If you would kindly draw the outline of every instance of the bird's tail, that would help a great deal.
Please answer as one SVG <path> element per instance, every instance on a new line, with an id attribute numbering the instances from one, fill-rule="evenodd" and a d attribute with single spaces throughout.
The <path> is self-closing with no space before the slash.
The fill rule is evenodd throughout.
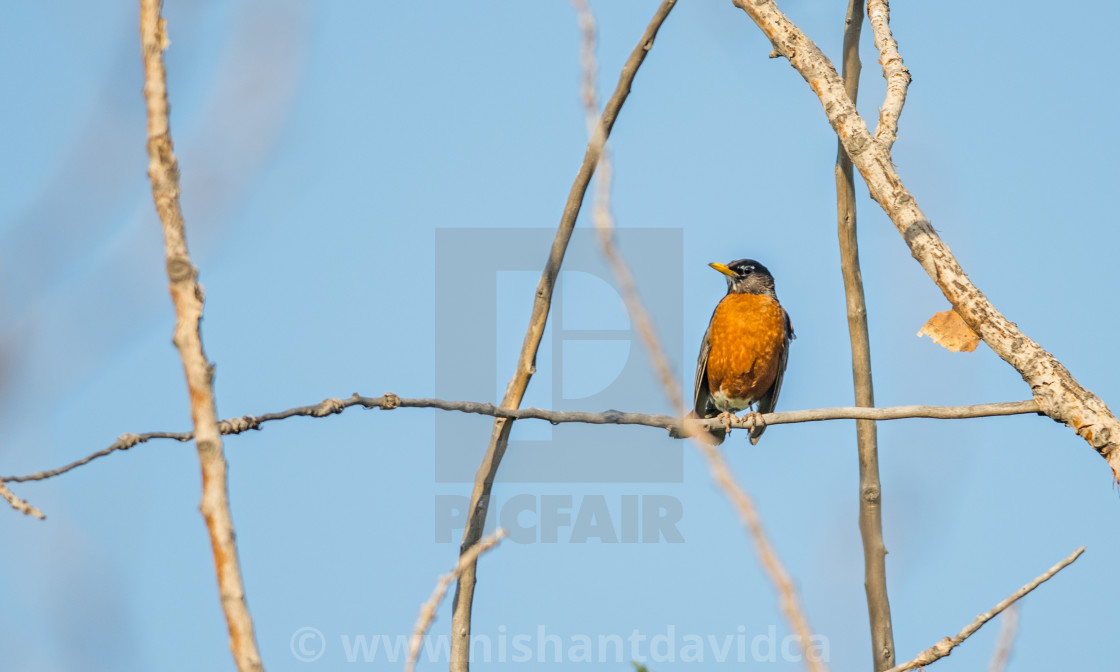
<path id="1" fill-rule="evenodd" d="M 720 445 L 726 439 L 726 430 L 722 427 L 718 427 L 711 429 L 704 429 L 700 431 L 698 438 L 703 441 L 712 445 Z M 685 418 L 685 422 L 680 425 L 670 429 L 670 436 L 673 438 L 687 438 L 692 435 L 684 429 L 689 420 L 701 420 L 695 411 L 691 411 Z M 754 441 L 753 436 L 752 432 L 752 441 Z"/>
<path id="2" fill-rule="evenodd" d="M 752 445 L 756 445 L 759 441 L 761 436 L 766 429 L 766 425 L 760 424 L 750 430 L 750 441 Z"/>

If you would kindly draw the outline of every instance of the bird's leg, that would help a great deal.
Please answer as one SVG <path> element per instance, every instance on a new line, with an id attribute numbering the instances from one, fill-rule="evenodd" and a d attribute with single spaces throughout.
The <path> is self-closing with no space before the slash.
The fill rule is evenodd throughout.
<path id="1" fill-rule="evenodd" d="M 748 405 L 748 413 L 743 419 L 750 423 L 750 432 L 757 428 L 765 425 L 762 414 L 755 411 L 754 404 Z"/>
<path id="2" fill-rule="evenodd" d="M 724 428 L 726 435 L 730 435 L 732 427 L 732 423 L 738 419 L 731 410 L 725 410 L 717 416 Z"/>

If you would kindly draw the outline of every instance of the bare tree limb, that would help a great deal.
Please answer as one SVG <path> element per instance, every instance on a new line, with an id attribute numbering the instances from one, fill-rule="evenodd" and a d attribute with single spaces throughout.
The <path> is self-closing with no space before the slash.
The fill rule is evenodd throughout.
<path id="1" fill-rule="evenodd" d="M 231 650 L 238 669 L 243 672 L 264 670 L 255 640 L 253 623 L 246 604 L 227 492 L 227 466 L 223 453 L 212 388 L 213 371 L 203 350 L 199 326 L 202 315 L 203 291 L 188 252 L 179 197 L 179 173 L 169 128 L 167 88 L 163 52 L 168 43 L 165 21 L 160 14 L 161 0 L 140 0 L 140 28 L 145 78 L 144 93 L 147 104 L 149 171 L 155 205 L 163 226 L 169 287 L 176 313 L 176 326 L 173 340 L 180 353 L 188 387 L 195 439 L 202 472 L 202 495 L 200 509 L 209 530 L 220 596 L 229 631 Z"/>
<path id="2" fill-rule="evenodd" d="M 875 421 L 861 420 L 856 422 L 859 467 L 859 521 L 865 564 L 865 582 L 874 670 L 878 671 L 894 666 L 894 643 L 885 567 L 886 550 L 882 535 L 881 488 L 878 461 L 877 431 Z M 874 407 L 874 399 L 866 305 L 859 259 L 854 177 L 852 164 L 842 144 L 838 143 L 835 176 L 837 196 L 838 234 L 852 356 L 852 367 L 855 403 L 861 407 Z M 859 47 L 863 16 L 862 0 L 850 0 L 846 15 L 843 45 L 843 77 L 846 94 L 853 103 L 857 100 L 861 67 Z"/>
<path id="3" fill-rule="evenodd" d="M 413 672 L 424 637 L 435 618 L 436 612 L 450 585 L 470 563 L 474 563 L 481 554 L 489 550 L 505 537 L 506 533 L 504 529 L 499 528 L 491 535 L 482 539 L 459 556 L 456 566 L 452 571 L 440 577 L 434 590 L 428 601 L 422 605 L 410 639 L 408 656 L 405 667 L 406 672 Z"/>
<path id="4" fill-rule="evenodd" d="M 364 397 L 356 394 L 346 399 L 331 398 L 319 403 L 255 416 L 244 416 L 221 421 L 218 428 L 222 435 L 235 435 L 251 430 L 259 430 L 264 423 L 295 417 L 325 417 L 355 406 L 371 409 L 391 410 L 397 408 L 428 408 L 517 420 L 534 419 L 557 423 L 638 425 L 662 429 L 679 430 L 724 427 L 719 418 L 689 421 L 675 416 L 609 410 L 604 412 L 560 411 L 532 408 L 504 409 L 489 403 L 466 401 L 450 401 L 427 398 L 404 398 L 388 393 L 380 397 Z M 929 406 L 915 405 L 877 408 L 841 407 L 778 412 L 757 416 L 767 425 L 776 425 L 831 420 L 861 419 L 888 420 L 914 418 L 939 419 L 961 419 L 1039 413 L 1037 405 L 1033 400 L 963 406 Z M 140 434 L 125 434 L 108 447 L 59 468 L 26 475 L 0 477 L 0 483 L 38 481 L 56 477 L 97 459 L 155 439 L 169 439 L 186 443 L 194 438 L 194 432 L 171 432 L 159 431 Z M 750 416 L 731 423 L 732 428 L 750 429 L 753 425 Z"/>
<path id="5" fill-rule="evenodd" d="M 37 518 L 41 520 L 45 518 L 44 514 L 37 508 L 17 496 L 0 481 L 0 497 L 9 503 L 14 510 Z"/>
<path id="6" fill-rule="evenodd" d="M 32 474 L 21 476 L 0 477 L 0 483 L 9 482 L 23 482 L 43 480 L 55 477 L 87 464 L 98 458 L 105 457 L 119 450 L 126 450 L 138 444 L 147 442 L 152 439 L 165 438 L 184 442 L 192 440 L 194 436 L 194 432 L 152 432 L 145 434 L 124 434 L 115 442 L 109 446 L 77 460 L 55 469 L 36 472 Z"/>
<path id="7" fill-rule="evenodd" d="M 989 666 L 989 672 L 1004 672 L 1012 650 L 1017 632 L 1018 622 L 1018 610 L 1017 606 L 1011 606 L 1004 613 L 1001 619 L 1001 627 Z"/>
<path id="8" fill-rule="evenodd" d="M 892 668 L 886 672 L 902 672 L 927 665 L 950 654 L 954 648 L 971 636 L 990 620 L 1073 562 L 1085 551 L 1083 546 L 1067 557 L 999 603 L 990 610 L 981 614 L 973 621 L 954 636 L 945 638 L 913 659 Z"/>
<path id="9" fill-rule="evenodd" d="M 515 373 L 508 385 L 501 406 L 505 408 L 517 408 L 520 404 L 531 377 L 535 371 L 535 358 L 546 324 L 556 279 L 587 189 L 618 114 L 628 95 L 637 72 L 653 44 L 656 34 L 674 6 L 677 0 L 663 0 L 623 67 L 614 93 L 608 101 L 590 142 L 569 194 L 548 259 L 539 281 L 528 328 L 524 339 Z M 477 473 L 471 498 L 470 513 L 461 546 L 461 553 L 474 545 L 482 535 L 494 478 L 507 446 L 512 423 L 505 417 L 495 421 L 488 447 Z M 471 626 L 471 611 L 476 580 L 476 564 L 469 563 L 460 574 L 454 599 L 449 670 L 453 672 L 466 672 L 469 668 L 469 646 Z"/>
<path id="10" fill-rule="evenodd" d="M 786 57 L 819 97 L 829 121 L 869 189 L 871 196 L 881 205 L 907 243 L 913 255 L 931 277 L 961 317 L 977 332 L 995 353 L 1015 368 L 1029 385 L 1041 410 L 1052 419 L 1069 425 L 1109 463 L 1115 478 L 1120 483 L 1120 422 L 1100 398 L 1079 384 L 1065 367 L 1003 315 L 969 279 L 945 243 L 941 240 L 894 168 L 889 145 L 873 138 L 844 89 L 843 83 L 831 62 L 810 39 L 779 10 L 773 0 L 732 0 L 761 28 L 779 54 Z"/>
<path id="11" fill-rule="evenodd" d="M 889 24 L 889 5 L 887 0 L 868 0 L 867 5 L 868 17 L 873 29 L 874 43 L 880 54 L 880 61 L 887 86 L 885 99 L 880 111 L 879 121 L 874 137 L 889 150 L 897 139 L 898 122 L 905 100 L 910 80 L 910 75 L 898 51 L 897 43 L 892 34 Z"/>

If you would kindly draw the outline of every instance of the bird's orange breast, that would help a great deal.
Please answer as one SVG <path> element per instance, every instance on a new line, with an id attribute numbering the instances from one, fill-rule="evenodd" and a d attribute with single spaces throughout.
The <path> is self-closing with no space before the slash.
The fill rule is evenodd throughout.
<path id="1" fill-rule="evenodd" d="M 710 393 L 731 402 L 735 410 L 740 410 L 757 401 L 773 384 L 777 374 L 782 350 L 787 340 L 785 314 L 776 299 L 754 294 L 728 294 L 717 306 L 710 325 L 710 349 L 707 367 L 707 375 Z"/>

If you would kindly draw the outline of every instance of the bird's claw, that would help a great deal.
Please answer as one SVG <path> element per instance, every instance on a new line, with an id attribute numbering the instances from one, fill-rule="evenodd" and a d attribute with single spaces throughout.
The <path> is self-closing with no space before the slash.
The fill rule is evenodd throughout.
<path id="1" fill-rule="evenodd" d="M 719 414 L 718 418 L 723 426 L 725 431 L 726 435 L 730 435 L 733 423 L 738 419 L 734 414 L 728 411 L 726 411 Z"/>

